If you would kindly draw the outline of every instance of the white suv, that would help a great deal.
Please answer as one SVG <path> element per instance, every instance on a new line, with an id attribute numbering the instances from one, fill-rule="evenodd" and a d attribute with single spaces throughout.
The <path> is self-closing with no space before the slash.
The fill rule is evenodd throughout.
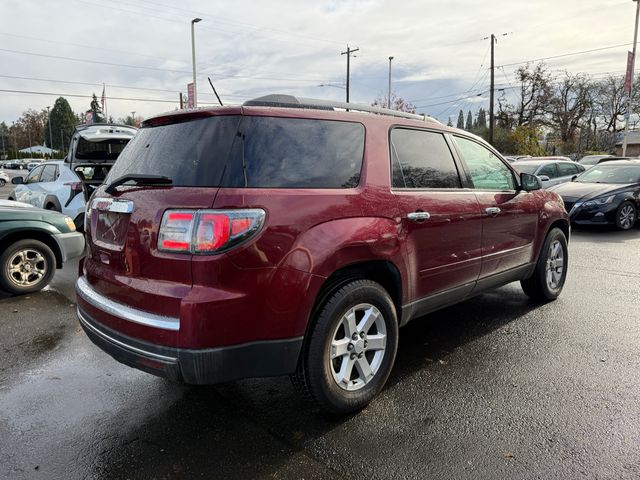
<path id="1" fill-rule="evenodd" d="M 62 161 L 53 161 L 41 164 L 32 170 L 26 177 L 19 176 L 12 178 L 12 183 L 17 184 L 14 191 L 8 199 L 30 204 L 36 207 L 59 211 L 72 218 L 77 228 L 82 227 L 85 202 L 81 179 Z"/>

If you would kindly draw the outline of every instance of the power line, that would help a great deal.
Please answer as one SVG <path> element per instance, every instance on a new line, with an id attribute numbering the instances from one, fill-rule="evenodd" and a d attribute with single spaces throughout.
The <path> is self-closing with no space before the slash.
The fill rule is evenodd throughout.
<path id="1" fill-rule="evenodd" d="M 7 89 L 0 89 L 0 92 L 7 93 L 25 94 L 32 95 L 58 96 L 80 98 L 93 98 L 93 95 L 72 94 L 68 93 L 61 93 L 38 91 L 17 90 Z M 150 102 L 168 103 L 179 104 L 178 100 L 159 99 L 147 98 L 116 97 L 108 97 L 109 100 L 135 101 Z M 215 103 L 206 103 L 210 105 L 215 105 Z"/>
<path id="2" fill-rule="evenodd" d="M 71 57 L 44 54 L 33 52 L 29 52 L 0 48 L 0 52 L 6 52 L 16 54 L 40 57 L 86 63 L 129 68 L 157 71 L 190 75 L 193 72 L 184 70 L 177 70 L 147 66 L 124 64 Z M 222 74 L 207 72 L 202 72 L 202 74 L 219 77 L 225 77 L 251 79 L 293 82 L 309 82 L 313 83 L 322 82 L 327 82 L 327 79 L 313 78 L 299 78 L 293 79 L 287 78 L 263 77 L 246 75 Z"/>
<path id="3" fill-rule="evenodd" d="M 625 44 L 620 44 L 586 50 L 582 51 L 563 54 L 545 57 L 510 63 L 504 64 L 497 67 L 504 67 L 523 64 L 533 62 L 548 60 L 565 57 L 585 54 L 600 51 L 617 48 L 625 47 L 633 44 L 631 43 L 623 43 Z"/>

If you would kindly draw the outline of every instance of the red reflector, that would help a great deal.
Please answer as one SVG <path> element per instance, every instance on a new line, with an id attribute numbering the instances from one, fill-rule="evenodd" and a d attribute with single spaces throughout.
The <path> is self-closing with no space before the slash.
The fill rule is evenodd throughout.
<path id="1" fill-rule="evenodd" d="M 231 235 L 234 236 L 242 233 L 251 227 L 253 220 L 248 218 L 236 218 L 232 220 L 232 224 Z"/>
<path id="2" fill-rule="evenodd" d="M 226 244 L 229 239 L 230 233 L 230 221 L 228 216 L 224 214 L 200 214 L 196 232 L 196 251 L 212 251 L 217 249 Z"/>
<path id="3" fill-rule="evenodd" d="M 175 212 L 168 214 L 168 221 L 189 221 L 193 220 L 193 214 L 191 213 Z"/>
<path id="4" fill-rule="evenodd" d="M 183 242 L 170 240 L 163 240 L 162 243 L 162 248 L 170 250 L 179 250 L 188 251 L 190 246 L 191 245 L 187 242 Z"/>

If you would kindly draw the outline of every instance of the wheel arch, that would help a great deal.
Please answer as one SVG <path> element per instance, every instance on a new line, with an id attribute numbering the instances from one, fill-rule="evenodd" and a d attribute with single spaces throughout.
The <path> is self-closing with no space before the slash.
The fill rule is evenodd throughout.
<path id="1" fill-rule="evenodd" d="M 16 231 L 8 234 L 0 238 L 0 251 L 3 251 L 15 242 L 22 240 L 37 240 L 48 246 L 54 254 L 56 261 L 56 269 L 62 268 L 63 262 L 62 253 L 58 244 L 52 236 L 45 232 L 37 230 L 23 230 L 21 231 Z"/>

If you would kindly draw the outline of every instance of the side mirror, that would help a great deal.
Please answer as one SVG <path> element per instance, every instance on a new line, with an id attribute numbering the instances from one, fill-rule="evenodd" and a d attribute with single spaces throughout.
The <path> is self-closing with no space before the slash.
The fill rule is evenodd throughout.
<path id="1" fill-rule="evenodd" d="M 17 185 L 25 183 L 24 182 L 24 178 L 21 176 L 15 176 L 17 177 L 13 177 L 11 181 L 12 183 Z"/>
<path id="2" fill-rule="evenodd" d="M 542 176 L 538 176 L 539 180 L 542 182 L 548 182 L 550 179 L 550 177 L 545 175 L 540 175 Z"/>
<path id="3" fill-rule="evenodd" d="M 572 182 L 576 180 L 578 176 L 579 175 L 575 175 L 571 177 L 571 180 Z"/>
<path id="4" fill-rule="evenodd" d="M 521 173 L 520 176 L 521 186 L 522 190 L 528 192 L 538 190 L 542 188 L 541 182 L 537 176 L 530 174 L 525 173 Z"/>

